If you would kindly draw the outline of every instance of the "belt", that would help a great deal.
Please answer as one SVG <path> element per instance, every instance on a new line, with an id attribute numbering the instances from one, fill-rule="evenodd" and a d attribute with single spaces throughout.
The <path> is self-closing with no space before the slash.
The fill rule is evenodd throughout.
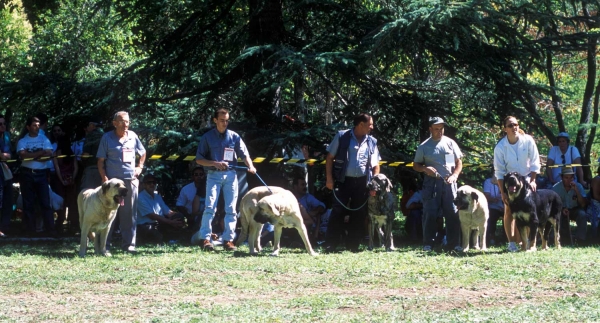
<path id="1" fill-rule="evenodd" d="M 21 168 L 20 166 L 20 171 L 25 173 L 44 173 L 48 171 L 48 169 L 47 168 L 41 169 L 34 169 L 22 166 Z"/>

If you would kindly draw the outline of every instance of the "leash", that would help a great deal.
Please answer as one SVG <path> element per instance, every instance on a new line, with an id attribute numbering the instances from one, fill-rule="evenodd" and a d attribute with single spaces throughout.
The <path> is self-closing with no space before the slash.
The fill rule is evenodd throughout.
<path id="1" fill-rule="evenodd" d="M 255 173 L 253 174 L 257 176 L 257 177 L 262 183 L 269 191 L 271 193 L 273 193 L 265 182 L 259 175 L 256 171 Z M 230 170 L 231 169 L 248 170 L 248 167 L 240 166 L 229 166 Z"/>
<path id="2" fill-rule="evenodd" d="M 351 211 L 355 211 L 359 210 L 364 207 L 367 204 L 368 200 L 368 196 L 367 198 L 363 204 L 359 207 L 355 209 L 350 208 L 343 204 L 336 195 L 335 192 L 336 191 L 334 187 L 333 194 L 333 195 L 339 204 L 343 206 L 346 210 Z"/>

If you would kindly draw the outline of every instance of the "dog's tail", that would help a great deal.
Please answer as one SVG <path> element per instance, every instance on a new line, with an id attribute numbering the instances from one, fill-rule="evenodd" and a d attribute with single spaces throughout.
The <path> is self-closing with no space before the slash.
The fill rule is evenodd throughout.
<path id="1" fill-rule="evenodd" d="M 239 246 L 247 240 L 249 232 L 249 225 L 248 218 L 245 214 L 245 212 L 243 208 L 242 209 L 240 213 L 241 227 L 241 229 L 240 234 L 237 239 L 236 242 L 236 246 Z"/>

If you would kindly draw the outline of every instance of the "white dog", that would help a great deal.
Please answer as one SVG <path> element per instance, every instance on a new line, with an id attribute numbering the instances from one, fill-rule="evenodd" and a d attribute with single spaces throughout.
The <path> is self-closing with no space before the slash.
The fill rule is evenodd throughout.
<path id="1" fill-rule="evenodd" d="M 462 241 L 461 246 L 464 252 L 468 251 L 472 231 L 476 231 L 475 249 L 479 249 L 479 241 L 481 241 L 481 250 L 486 250 L 486 239 L 487 223 L 489 216 L 489 212 L 487 200 L 484 194 L 470 186 L 466 185 L 460 187 L 457 192 L 457 196 L 454 202 L 458 209 L 462 236 Z"/>
<path id="2" fill-rule="evenodd" d="M 79 217 L 81 229 L 81 236 L 79 256 L 85 257 L 87 246 L 87 241 L 88 235 L 94 242 L 95 253 L 101 255 L 110 256 L 110 253 L 106 251 L 106 240 L 112 223 L 116 216 L 118 208 L 124 204 L 124 198 L 127 196 L 128 190 L 123 181 L 118 179 L 111 179 L 95 189 L 88 189 L 79 193 L 78 198 L 78 203 Z"/>
<path id="3" fill-rule="evenodd" d="M 280 187 L 269 186 L 269 188 L 265 187 L 257 187 L 249 191 L 242 199 L 240 207 L 240 213 L 242 229 L 240 236 L 237 241 L 238 246 L 248 238 L 249 249 L 251 254 L 255 254 L 261 250 L 260 243 L 260 234 L 264 223 L 269 222 L 274 225 L 274 249 L 271 255 L 276 256 L 279 254 L 282 228 L 296 228 L 304 243 L 308 253 L 314 256 L 317 255 L 313 250 L 308 240 L 307 232 L 302 219 L 299 203 L 293 193 Z"/>

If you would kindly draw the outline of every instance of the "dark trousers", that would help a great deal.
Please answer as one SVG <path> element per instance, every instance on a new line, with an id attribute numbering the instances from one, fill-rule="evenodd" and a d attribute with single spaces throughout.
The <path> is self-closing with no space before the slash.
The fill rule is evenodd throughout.
<path id="1" fill-rule="evenodd" d="M 2 189 L 2 198 L 1 196 L 2 203 L 1 212 L 0 231 L 8 231 L 10 227 L 10 222 L 12 217 L 13 211 L 13 192 L 12 183 L 13 183 L 12 179 L 4 181 Z"/>
<path id="2" fill-rule="evenodd" d="M 496 235 L 497 225 L 498 219 L 503 218 L 504 212 L 504 210 L 490 208 L 489 211 L 489 217 L 487 227 L 486 240 L 486 245 L 490 247 L 490 241 L 493 240 L 497 242 Z M 503 234 L 505 238 L 505 235 L 504 231 L 503 229 Z M 504 241 L 504 238 L 499 240 Z"/>
<path id="3" fill-rule="evenodd" d="M 346 245 L 347 249 L 356 251 L 365 234 L 365 223 L 368 213 L 368 208 L 366 203 L 368 196 L 366 187 L 367 183 L 367 176 L 361 177 L 345 177 L 344 183 L 336 182 L 334 189 L 335 195 L 332 210 L 327 229 L 326 239 L 328 244 L 335 246 L 339 244 L 341 236 L 344 235 L 344 230 L 347 230 Z M 346 216 L 350 216 L 348 222 L 344 221 Z M 351 211 L 344 207 L 348 207 Z"/>
<path id="4" fill-rule="evenodd" d="M 47 170 L 32 170 L 28 168 L 21 168 L 19 176 L 20 180 L 20 185 L 23 202 L 23 209 L 27 226 L 27 231 L 34 234 L 36 231 L 36 226 L 34 210 L 34 202 L 39 201 L 45 228 L 48 232 L 53 233 L 55 232 L 55 228 L 53 214 L 53 210 L 50 203 L 49 186 L 47 175 Z"/>

